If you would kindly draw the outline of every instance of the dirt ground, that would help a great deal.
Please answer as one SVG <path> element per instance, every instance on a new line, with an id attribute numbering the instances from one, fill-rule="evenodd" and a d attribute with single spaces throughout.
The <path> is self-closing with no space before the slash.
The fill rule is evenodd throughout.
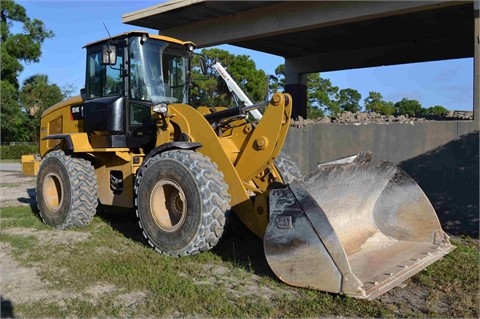
<path id="1" fill-rule="evenodd" d="M 7 168 L 12 170 L 0 170 L 0 208 L 22 205 L 29 205 L 35 202 L 35 184 L 36 178 L 22 175 L 20 171 L 16 170 L 16 166 L 9 165 Z"/>
<path id="2" fill-rule="evenodd" d="M 77 298 L 80 296 L 66 296 L 62 291 L 47 289 L 37 273 L 39 269 L 22 267 L 12 256 L 9 244 L 0 243 L 0 289 L 2 300 L 2 308 L 8 307 L 7 301 L 12 304 L 16 304 L 41 300 L 47 296 L 57 298 Z M 20 171 L 10 170 L 0 170 L 0 208 L 21 205 L 31 205 L 35 203 L 35 178 L 22 176 Z M 428 308 L 428 298 L 429 292 L 427 288 L 408 280 L 406 287 L 394 289 L 376 299 L 390 308 L 396 313 L 401 314 L 405 310 L 421 314 L 423 309 Z M 74 238 L 60 238 L 64 236 L 72 237 L 72 232 L 64 232 L 52 229 L 52 231 L 35 231 L 36 236 L 42 236 L 41 241 L 70 241 Z M 106 289 L 115 289 L 115 286 L 99 286 L 91 291 L 90 295 L 82 297 L 95 298 L 95 294 L 104 293 Z M 8 233 L 13 232 L 17 235 L 24 231 L 28 233 L 29 229 L 17 228 L 8 228 Z M 75 235 L 75 240 L 85 240 L 89 233 L 81 232 L 82 236 Z M 141 299 L 146 296 L 139 295 L 135 297 Z M 443 307 L 440 302 L 437 307 Z M 442 309 L 438 309 L 442 314 Z"/>

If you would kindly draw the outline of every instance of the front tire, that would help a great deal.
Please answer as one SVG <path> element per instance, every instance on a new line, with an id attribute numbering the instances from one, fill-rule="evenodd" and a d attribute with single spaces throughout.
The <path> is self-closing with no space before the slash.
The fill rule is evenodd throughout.
<path id="1" fill-rule="evenodd" d="M 40 216 L 45 223 L 59 229 L 63 229 L 75 226 L 84 226 L 90 223 L 95 215 L 98 202 L 98 189 L 95 170 L 90 162 L 84 159 L 72 157 L 66 154 L 61 150 L 57 150 L 47 154 L 42 161 L 37 177 L 36 190 L 37 203 Z"/>
<path id="2" fill-rule="evenodd" d="M 160 253 L 172 256 L 194 255 L 200 252 L 209 250 L 217 244 L 224 231 L 230 208 L 230 196 L 227 191 L 228 186 L 223 179 L 223 175 L 209 158 L 199 153 L 185 150 L 175 150 L 162 153 L 149 159 L 140 170 L 136 179 L 135 186 L 137 215 L 139 219 L 139 224 L 148 243 Z"/>

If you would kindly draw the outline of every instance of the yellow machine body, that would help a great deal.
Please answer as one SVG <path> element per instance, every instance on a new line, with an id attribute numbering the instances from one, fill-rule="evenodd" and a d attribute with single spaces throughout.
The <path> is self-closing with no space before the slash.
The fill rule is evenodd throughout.
<path id="1" fill-rule="evenodd" d="M 265 200 L 251 200 L 254 195 L 266 194 L 266 190 L 272 179 L 282 181 L 272 162 L 280 152 L 287 134 L 291 115 L 292 101 L 288 94 L 277 93 L 272 99 L 264 114 L 264 118 L 254 129 L 252 124 L 242 119 L 236 121 L 235 125 L 226 129 L 218 136 L 203 114 L 186 104 L 171 104 L 169 117 L 159 122 L 156 147 L 173 141 L 174 137 L 183 133 L 189 136 L 191 142 L 200 142 L 202 146 L 197 151 L 210 157 L 218 166 L 228 184 L 232 208 L 246 225 L 257 235 L 263 236 L 268 220 L 268 208 Z M 80 96 L 54 105 L 43 114 L 41 122 L 41 136 L 40 155 L 44 156 L 50 149 L 65 148 L 74 153 L 85 154 L 95 159 L 95 168 L 99 185 L 99 202 L 105 205 L 133 208 L 134 204 L 133 184 L 136 172 L 141 165 L 146 155 L 142 150 L 135 152 L 127 148 L 94 148 L 90 143 L 87 133 L 83 132 L 83 122 L 71 120 L 70 112 L 71 106 L 82 102 Z M 111 170 L 123 172 L 124 190 L 121 194 L 115 194 L 108 185 Z M 31 165 L 33 157 L 22 163 L 25 168 Z"/>

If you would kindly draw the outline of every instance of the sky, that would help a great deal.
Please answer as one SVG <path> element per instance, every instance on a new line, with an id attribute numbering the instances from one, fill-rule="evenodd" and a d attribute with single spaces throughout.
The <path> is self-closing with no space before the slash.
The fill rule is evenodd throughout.
<path id="1" fill-rule="evenodd" d="M 19 80 L 20 84 L 28 77 L 37 74 L 47 74 L 50 82 L 61 86 L 73 86 L 77 93 L 84 85 L 85 59 L 85 44 L 108 37 L 105 25 L 112 36 L 131 30 L 143 30 L 157 34 L 157 30 L 148 29 L 122 23 L 122 15 L 154 5 L 163 1 L 103 0 L 88 0 L 84 1 L 68 0 L 45 1 L 41 0 L 15 0 L 18 4 L 22 5 L 31 19 L 36 18 L 42 20 L 47 28 L 55 33 L 54 38 L 45 40 L 42 46 L 42 55 L 39 63 L 26 64 Z M 423 107 L 439 105 L 451 110 L 473 110 L 473 58 L 441 61 L 339 71 L 321 73 L 321 77 L 328 79 L 340 89 L 353 88 L 362 94 L 361 105 L 371 91 L 379 92 L 386 101 L 396 102 L 404 98 L 418 100 Z M 229 45 L 220 45 L 219 48 L 236 55 L 242 54 L 247 55 L 255 62 L 257 68 L 273 75 L 276 67 L 285 62 L 282 57 L 245 49 Z"/>

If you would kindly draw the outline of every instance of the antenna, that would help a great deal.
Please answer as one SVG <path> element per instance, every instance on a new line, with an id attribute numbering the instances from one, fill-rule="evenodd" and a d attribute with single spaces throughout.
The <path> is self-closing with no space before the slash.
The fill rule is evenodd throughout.
<path id="1" fill-rule="evenodd" d="M 102 22 L 108 34 L 110 39 L 112 39 L 112 38 L 107 27 L 104 22 Z"/>

